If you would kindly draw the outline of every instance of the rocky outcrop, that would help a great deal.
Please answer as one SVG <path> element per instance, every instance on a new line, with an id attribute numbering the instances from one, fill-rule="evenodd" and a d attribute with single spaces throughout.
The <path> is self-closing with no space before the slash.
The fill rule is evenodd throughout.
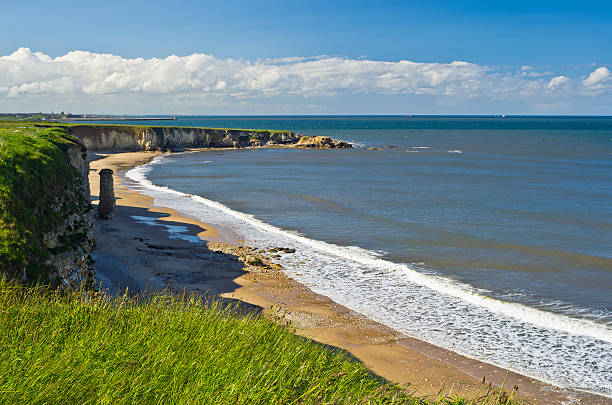
<path id="1" fill-rule="evenodd" d="M 87 212 L 70 214 L 59 227 L 43 235 L 43 242 L 51 253 L 45 263 L 53 268 L 48 275 L 49 280 L 58 284 L 65 289 L 76 289 L 84 285 L 93 286 L 96 280 L 93 260 L 90 256 L 95 245 L 92 232 L 93 220 L 92 210 Z"/>
<path id="2" fill-rule="evenodd" d="M 113 170 L 106 168 L 99 171 L 100 178 L 99 197 L 98 212 L 98 216 L 103 219 L 112 219 L 116 205 L 113 180 Z"/>
<path id="3" fill-rule="evenodd" d="M 319 136 L 312 137 L 304 136 L 296 143 L 295 147 L 300 148 L 316 148 L 320 149 L 341 148 L 352 148 L 351 144 L 346 142 L 333 139 L 329 137 Z"/>
<path id="4" fill-rule="evenodd" d="M 83 285 L 93 286 L 96 280 L 93 260 L 90 256 L 94 248 L 95 244 L 93 233 L 93 220 L 94 212 L 90 200 L 89 182 L 88 180 L 89 164 L 86 158 L 87 152 L 83 144 L 75 140 L 74 144 L 65 151 L 71 165 L 76 171 L 68 186 L 59 190 L 55 195 L 55 201 L 50 207 L 57 219 L 52 229 L 42 235 L 43 246 L 48 250 L 45 265 L 49 266 L 49 273 L 44 277 L 66 289 L 79 288 Z"/>
<path id="5" fill-rule="evenodd" d="M 169 150 L 183 148 L 234 148 L 272 146 L 290 146 L 326 148 L 332 147 L 341 148 L 350 148 L 351 144 L 322 137 L 315 137 L 315 139 L 323 138 L 327 141 L 321 141 L 315 146 L 308 146 L 316 144 L 305 142 L 300 143 L 305 137 L 290 131 L 274 131 L 177 127 L 155 127 L 96 125 L 76 125 L 76 126 L 65 127 L 86 146 L 88 150 L 96 151 L 103 150 L 127 150 L 138 151 Z"/>

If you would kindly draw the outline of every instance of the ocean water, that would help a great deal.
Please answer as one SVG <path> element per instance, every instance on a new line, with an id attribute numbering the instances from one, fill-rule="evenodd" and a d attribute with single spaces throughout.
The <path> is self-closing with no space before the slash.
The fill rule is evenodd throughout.
<path id="1" fill-rule="evenodd" d="M 351 150 L 300 150 L 280 149 L 211 151 L 166 155 L 128 173 L 160 204 L 170 206 L 211 224 L 233 227 L 250 245 L 296 247 L 296 254 L 284 254 L 278 261 L 290 276 L 344 305 L 400 331 L 451 350 L 563 386 L 612 396 L 612 118 L 476 117 L 181 117 L 170 125 L 246 128 L 290 129 L 305 135 L 324 135 L 348 141 L 362 147 Z M 377 151 L 364 150 L 365 146 L 384 149 Z"/>

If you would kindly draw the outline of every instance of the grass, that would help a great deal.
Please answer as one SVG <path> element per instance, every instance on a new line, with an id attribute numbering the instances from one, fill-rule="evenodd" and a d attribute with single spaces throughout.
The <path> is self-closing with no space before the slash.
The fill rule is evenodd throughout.
<path id="1" fill-rule="evenodd" d="M 259 133 L 268 133 L 272 134 L 277 133 L 287 133 L 292 131 L 284 130 L 252 129 L 221 128 L 203 127 L 185 127 L 181 126 L 145 125 L 119 124 L 111 123 L 105 124 L 82 122 L 56 122 L 34 121 L 25 123 L 39 127 L 58 127 L 62 128 L 79 127 L 83 126 L 95 128 L 100 127 L 111 128 L 115 128 L 118 130 L 122 130 L 132 128 L 144 129 L 151 128 L 171 128 L 192 129 L 211 130 L 234 131 L 239 131 Z M 0 125 L 3 124 L 1 116 L 0 118 Z"/>
<path id="2" fill-rule="evenodd" d="M 20 115 L 14 114 L 0 113 L 0 121 L 26 121 L 39 120 L 43 118 L 43 114 L 33 114 L 29 116 L 23 117 Z"/>
<path id="3" fill-rule="evenodd" d="M 80 179 L 76 170 L 71 164 L 66 152 L 77 144 L 77 140 L 67 133 L 65 129 L 56 127 L 40 128 L 24 123 L 0 123 L 0 272 L 13 277 L 21 278 L 24 272 L 29 280 L 44 279 L 48 269 L 45 261 L 51 251 L 42 244 L 42 235 L 52 230 L 71 214 L 86 209 L 89 203 L 85 195 L 81 192 Z"/>
<path id="4" fill-rule="evenodd" d="M 0 286 L 0 403 L 101 403 L 262 404 L 433 404 L 512 403 L 498 401 L 495 391 L 477 401 L 469 401 L 460 398 L 427 400 L 413 397 L 396 385 L 385 383 L 344 352 L 321 345 L 295 335 L 291 329 L 275 320 L 252 314 L 238 316 L 232 308 L 194 296 L 161 294 L 142 299 L 112 298 L 98 292 L 77 291 L 60 293 L 41 286 L 26 287 L 2 278 Z"/>

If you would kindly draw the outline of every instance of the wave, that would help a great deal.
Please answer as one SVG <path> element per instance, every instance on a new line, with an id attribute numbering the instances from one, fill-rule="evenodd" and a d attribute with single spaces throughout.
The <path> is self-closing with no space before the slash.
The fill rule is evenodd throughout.
<path id="1" fill-rule="evenodd" d="M 438 276 L 424 274 L 414 270 L 405 264 L 399 264 L 379 258 L 380 253 L 353 246 L 340 246 L 317 240 L 310 239 L 304 236 L 274 226 L 260 220 L 252 215 L 236 211 L 218 202 L 200 196 L 183 193 L 164 186 L 158 186 L 149 181 L 145 175 L 151 169 L 144 166 L 126 172 L 127 177 L 142 184 L 148 188 L 166 192 L 189 198 L 200 203 L 247 222 L 265 231 L 278 233 L 288 238 L 326 253 L 332 254 L 346 259 L 377 268 L 382 268 L 392 271 L 399 271 L 409 276 L 412 281 L 436 291 L 451 295 L 476 305 L 543 327 L 591 337 L 612 343 L 612 330 L 602 325 L 587 321 L 543 311 L 520 304 L 501 301 L 479 294 L 469 285 Z M 160 163 L 164 156 L 159 156 L 151 164 Z"/>
<path id="2" fill-rule="evenodd" d="M 349 141 L 344 141 L 349 143 L 355 148 L 365 148 L 366 146 L 366 144 L 361 142 L 359 142 L 352 140 L 347 140 Z"/>
<path id="3" fill-rule="evenodd" d="M 204 222 L 212 222 L 233 227 L 250 244 L 260 248 L 280 245 L 298 248 L 296 254 L 284 255 L 278 259 L 289 275 L 316 291 L 331 298 L 337 302 L 402 332 L 468 356 L 480 359 L 561 386 L 612 395 L 612 381 L 603 370 L 612 368 L 612 361 L 606 353 L 612 352 L 612 329 L 603 324 L 571 317 L 489 297 L 484 292 L 464 283 L 433 274 L 426 274 L 416 270 L 407 264 L 391 262 L 382 258 L 380 253 L 358 247 L 337 245 L 314 239 L 268 224 L 251 215 L 234 210 L 221 203 L 196 195 L 191 195 L 163 186 L 156 185 L 147 179 L 147 173 L 166 159 L 162 154 L 147 165 L 130 170 L 126 175 L 149 191 L 156 200 L 156 204 L 165 205 L 197 217 Z"/>

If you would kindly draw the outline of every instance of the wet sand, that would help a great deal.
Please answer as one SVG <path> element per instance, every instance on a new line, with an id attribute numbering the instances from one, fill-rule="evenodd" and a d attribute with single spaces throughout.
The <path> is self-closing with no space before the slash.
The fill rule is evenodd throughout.
<path id="1" fill-rule="evenodd" d="M 95 232 L 98 245 L 95 255 L 97 276 L 103 287 L 115 292 L 128 291 L 137 292 L 170 289 L 206 292 L 246 303 L 247 308 L 279 317 L 292 325 L 299 334 L 325 344 L 347 350 L 375 373 L 391 381 L 401 384 L 416 395 L 437 397 L 440 391 L 447 395 L 462 395 L 473 398 L 486 393 L 489 383 L 500 387 L 507 371 L 404 335 L 350 310 L 290 279 L 280 270 L 270 266 L 254 266 L 244 263 L 257 254 L 265 261 L 266 253 L 253 251 L 242 245 L 236 234 L 228 229 L 216 228 L 165 207 L 155 206 L 153 199 L 139 192 L 139 186 L 122 175 L 129 169 L 149 161 L 160 153 L 152 152 L 106 153 L 91 154 L 90 186 L 93 202 L 97 203 L 99 179 L 98 171 L 108 167 L 115 172 L 114 183 L 117 200 L 116 217 L 110 220 L 97 220 Z M 510 371 L 505 384 L 509 393 L 515 385 L 519 387 L 519 396 L 532 403 L 543 404 L 577 403 L 590 404 L 612 404 L 611 399 L 562 389 Z"/>

